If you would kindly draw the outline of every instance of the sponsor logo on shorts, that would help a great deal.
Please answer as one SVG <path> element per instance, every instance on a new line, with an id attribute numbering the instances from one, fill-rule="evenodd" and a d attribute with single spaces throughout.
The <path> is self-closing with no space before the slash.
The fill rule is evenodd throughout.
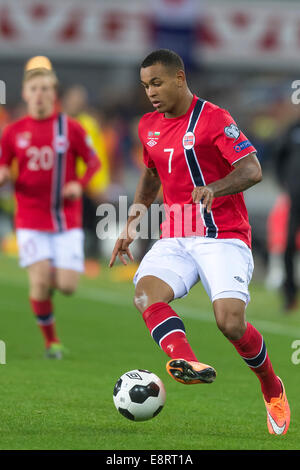
<path id="1" fill-rule="evenodd" d="M 32 239 L 28 239 L 22 246 L 21 244 L 21 249 L 24 255 L 31 258 L 35 256 L 37 252 L 37 249 L 35 241 Z"/>
<path id="2" fill-rule="evenodd" d="M 245 281 L 239 276 L 234 276 L 234 280 L 235 279 L 240 283 L 245 283 Z"/>

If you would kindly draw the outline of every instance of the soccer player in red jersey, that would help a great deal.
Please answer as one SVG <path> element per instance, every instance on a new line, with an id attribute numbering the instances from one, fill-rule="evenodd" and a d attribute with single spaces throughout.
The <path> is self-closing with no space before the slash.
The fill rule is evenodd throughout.
<path id="1" fill-rule="evenodd" d="M 21 119 L 9 125 L 4 129 L 1 140 L 0 177 L 0 186 L 11 178 L 11 165 L 14 158 L 17 163 L 17 175 L 14 183 L 16 202 L 15 224 L 20 258 L 20 265 L 27 268 L 29 279 L 29 295 L 31 307 L 44 338 L 46 349 L 46 357 L 59 359 L 63 356 L 64 348 L 57 336 L 51 295 L 54 287 L 68 296 L 76 290 L 84 261 L 83 245 L 81 196 L 84 188 L 90 179 L 100 166 L 99 161 L 89 143 L 85 132 L 77 122 L 63 114 L 56 111 L 57 77 L 49 61 L 45 58 L 41 61 L 30 60 L 31 67 L 25 69 L 22 95 L 29 113 Z M 80 180 L 76 175 L 76 161 L 79 156 L 86 162 L 86 171 Z"/>
<path id="2" fill-rule="evenodd" d="M 167 364 L 167 371 L 176 380 L 184 384 L 209 383 L 215 381 L 216 373 L 213 367 L 199 362 L 187 339 L 183 320 L 169 305 L 172 300 L 186 296 L 192 286 L 200 280 L 211 300 L 217 325 L 221 331 L 259 379 L 267 412 L 267 423 L 270 434 L 286 434 L 291 416 L 282 380 L 274 372 L 263 337 L 253 325 L 246 321 L 245 309 L 250 299 L 248 286 L 252 276 L 253 264 L 251 249 L 251 231 L 243 195 L 243 191 L 261 181 L 262 173 L 255 149 L 227 111 L 194 95 L 188 87 L 182 60 L 176 53 L 168 50 L 157 50 L 146 57 L 141 66 L 141 82 L 156 111 L 143 115 L 139 125 L 139 136 L 143 146 L 145 168 L 137 187 L 134 202 L 138 210 L 129 217 L 125 228 L 115 245 L 110 262 L 112 267 L 117 257 L 126 265 L 125 255 L 134 260 L 129 247 L 135 236 L 135 229 L 142 216 L 154 201 L 161 185 L 163 189 L 166 219 L 162 224 L 161 239 L 156 242 L 143 259 L 134 277 L 135 289 L 135 305 L 140 312 L 154 340 L 171 359 Z"/>

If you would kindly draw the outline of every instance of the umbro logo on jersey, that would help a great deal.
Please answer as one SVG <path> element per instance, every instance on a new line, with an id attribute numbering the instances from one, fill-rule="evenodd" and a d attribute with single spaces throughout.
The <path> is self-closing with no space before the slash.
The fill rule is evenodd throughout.
<path id="1" fill-rule="evenodd" d="M 147 135 L 148 140 L 147 145 L 150 145 L 148 146 L 152 147 L 157 144 L 158 139 L 160 135 L 160 132 L 156 131 L 148 131 L 148 137 Z"/>

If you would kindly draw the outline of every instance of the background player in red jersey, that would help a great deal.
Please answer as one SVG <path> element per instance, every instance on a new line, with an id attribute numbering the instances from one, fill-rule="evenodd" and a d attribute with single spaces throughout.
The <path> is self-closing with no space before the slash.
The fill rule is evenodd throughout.
<path id="1" fill-rule="evenodd" d="M 29 291 L 30 303 L 45 340 L 47 358 L 62 358 L 64 349 L 56 333 L 51 294 L 54 287 L 66 295 L 72 294 L 76 290 L 80 274 L 83 270 L 84 257 L 83 250 L 83 235 L 81 227 L 81 198 L 83 189 L 100 165 L 99 161 L 89 144 L 85 132 L 77 122 L 56 111 L 57 78 L 48 59 L 44 57 L 30 59 L 25 69 L 22 94 L 28 110 L 28 115 L 4 128 L 1 143 L 0 174 L 0 185 L 10 179 L 12 161 L 16 159 L 18 172 L 15 182 L 16 209 L 15 222 L 21 266 L 27 268 L 29 279 Z M 87 166 L 86 172 L 79 180 L 76 175 L 76 161 L 79 155 L 83 158 Z"/>
<path id="2" fill-rule="evenodd" d="M 139 125 L 139 136 L 143 145 L 145 169 L 138 184 L 134 202 L 138 205 L 140 215 L 129 216 L 126 227 L 115 245 L 110 262 L 112 267 L 117 257 L 126 265 L 125 255 L 133 259 L 129 246 L 134 238 L 135 228 L 142 216 L 140 204 L 147 210 L 154 201 L 162 183 L 167 218 L 162 225 L 162 237 L 144 257 L 135 276 L 135 305 L 140 312 L 153 338 L 171 359 L 167 364 L 167 371 L 176 380 L 184 384 L 205 383 L 213 382 L 216 376 L 215 368 L 199 362 L 186 337 L 183 321 L 169 304 L 173 299 L 185 296 L 191 287 L 200 280 L 211 300 L 218 327 L 259 379 L 267 412 L 267 423 L 270 434 L 286 434 L 289 425 L 290 411 L 282 381 L 275 375 L 263 338 L 254 326 L 246 321 L 245 309 L 250 299 L 248 286 L 252 276 L 253 264 L 251 249 L 251 230 L 242 192 L 262 180 L 262 175 L 255 149 L 238 127 L 228 112 L 194 95 L 188 88 L 182 59 L 174 52 L 166 49 L 152 52 L 143 62 L 141 68 L 141 81 L 148 97 L 156 110 L 143 116 Z"/>

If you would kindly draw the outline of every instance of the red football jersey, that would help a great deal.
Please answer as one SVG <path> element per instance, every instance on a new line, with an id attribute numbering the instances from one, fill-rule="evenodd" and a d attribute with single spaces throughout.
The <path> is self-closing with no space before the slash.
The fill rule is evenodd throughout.
<path id="1" fill-rule="evenodd" d="M 190 107 L 186 114 L 176 118 L 165 118 L 164 114 L 156 111 L 144 115 L 141 119 L 139 125 L 139 136 L 143 146 L 144 164 L 150 168 L 156 167 L 162 184 L 166 218 L 162 224 L 162 237 L 172 237 L 201 236 L 220 239 L 237 238 L 243 240 L 250 248 L 251 244 L 251 229 L 249 224 L 247 211 L 242 193 L 215 198 L 210 213 L 203 209 L 202 205 L 193 203 L 192 194 L 194 187 L 206 185 L 224 177 L 234 170 L 233 164 L 249 154 L 256 151 L 244 134 L 239 130 L 233 119 L 227 111 L 209 102 L 194 96 Z"/>
<path id="2" fill-rule="evenodd" d="M 62 198 L 62 188 L 67 182 L 76 180 L 85 186 L 94 173 L 99 167 L 99 161 L 94 151 L 90 145 L 86 134 L 82 127 L 74 120 L 63 114 L 55 113 L 48 118 L 40 120 L 27 116 L 9 125 L 4 129 L 0 144 L 1 153 L 0 165 L 11 165 L 13 159 L 16 158 L 18 171 L 15 183 L 16 206 L 15 223 L 16 228 L 23 228 L 55 232 L 82 226 L 82 204 L 81 199 L 71 200 Z M 76 160 L 80 156 L 87 163 L 87 170 L 81 181 L 76 174 Z"/>

